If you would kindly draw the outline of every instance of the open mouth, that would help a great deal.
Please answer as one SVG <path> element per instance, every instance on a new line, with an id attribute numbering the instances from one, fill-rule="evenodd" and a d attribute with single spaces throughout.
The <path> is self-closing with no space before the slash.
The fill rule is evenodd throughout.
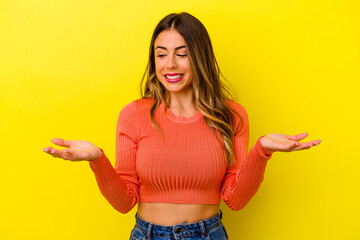
<path id="1" fill-rule="evenodd" d="M 185 74 L 170 74 L 172 75 L 165 74 L 165 78 L 167 82 L 171 83 L 175 83 L 181 81 L 183 79 L 184 75 Z"/>
<path id="2" fill-rule="evenodd" d="M 183 74 L 180 74 L 176 75 L 165 75 L 166 78 L 170 80 L 174 80 L 178 79 L 183 76 Z"/>

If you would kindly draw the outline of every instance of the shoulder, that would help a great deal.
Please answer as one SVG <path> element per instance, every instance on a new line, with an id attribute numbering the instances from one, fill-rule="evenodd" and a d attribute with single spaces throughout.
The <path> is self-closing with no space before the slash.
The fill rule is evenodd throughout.
<path id="1" fill-rule="evenodd" d="M 136 113 L 145 111 L 150 109 L 154 102 L 154 100 L 149 98 L 140 98 L 135 100 L 134 100 L 127 104 L 121 109 L 120 113 L 129 113 L 136 114 Z"/>
<path id="2" fill-rule="evenodd" d="M 133 101 L 137 106 L 139 110 L 140 111 L 149 110 L 153 104 L 154 104 L 155 100 L 150 98 L 141 98 Z"/>
<path id="3" fill-rule="evenodd" d="M 234 117 L 235 123 L 235 134 L 245 130 L 248 129 L 249 123 L 248 115 L 246 110 L 243 105 L 233 100 L 226 100 L 225 103 L 230 109 L 232 112 Z"/>
<path id="4" fill-rule="evenodd" d="M 243 105 L 242 105 L 239 103 L 233 100 L 226 100 L 225 103 L 227 106 L 231 108 L 231 110 L 235 111 L 236 112 L 242 117 L 248 118 L 247 112 Z"/>

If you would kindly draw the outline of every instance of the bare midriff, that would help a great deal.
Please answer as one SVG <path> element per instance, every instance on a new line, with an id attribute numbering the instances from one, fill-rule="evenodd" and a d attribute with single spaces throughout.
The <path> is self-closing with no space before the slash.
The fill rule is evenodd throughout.
<path id="1" fill-rule="evenodd" d="M 144 202 L 139 202 L 138 207 L 137 214 L 144 220 L 158 225 L 169 226 L 176 224 L 183 223 L 191 223 L 206 219 L 212 217 L 218 213 L 220 208 L 220 204 L 188 204 L 166 203 Z"/>

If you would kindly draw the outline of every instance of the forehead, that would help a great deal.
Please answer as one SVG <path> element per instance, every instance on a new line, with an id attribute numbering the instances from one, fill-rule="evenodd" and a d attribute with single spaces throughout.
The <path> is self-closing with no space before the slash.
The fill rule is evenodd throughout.
<path id="1" fill-rule="evenodd" d="M 168 49 L 174 49 L 177 47 L 185 45 L 185 41 L 183 37 L 179 34 L 177 30 L 173 29 L 167 29 L 169 30 L 165 30 L 160 33 L 155 40 L 154 44 L 156 50 L 156 47 L 160 46 L 164 47 Z"/>

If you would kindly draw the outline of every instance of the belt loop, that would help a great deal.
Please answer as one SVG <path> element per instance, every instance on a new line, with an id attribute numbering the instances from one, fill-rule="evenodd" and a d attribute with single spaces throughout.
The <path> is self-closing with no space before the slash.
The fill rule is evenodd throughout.
<path id="1" fill-rule="evenodd" d="M 151 233 L 153 225 L 152 223 L 149 223 L 146 235 L 146 239 L 149 240 L 151 240 Z"/>
<path id="2" fill-rule="evenodd" d="M 199 224 L 200 224 L 201 238 L 205 238 L 207 234 L 206 232 L 205 225 L 203 221 L 200 221 Z"/>
<path id="3" fill-rule="evenodd" d="M 219 216 L 220 214 L 220 221 L 222 218 L 222 213 L 221 209 L 219 209 L 220 213 Z"/>

